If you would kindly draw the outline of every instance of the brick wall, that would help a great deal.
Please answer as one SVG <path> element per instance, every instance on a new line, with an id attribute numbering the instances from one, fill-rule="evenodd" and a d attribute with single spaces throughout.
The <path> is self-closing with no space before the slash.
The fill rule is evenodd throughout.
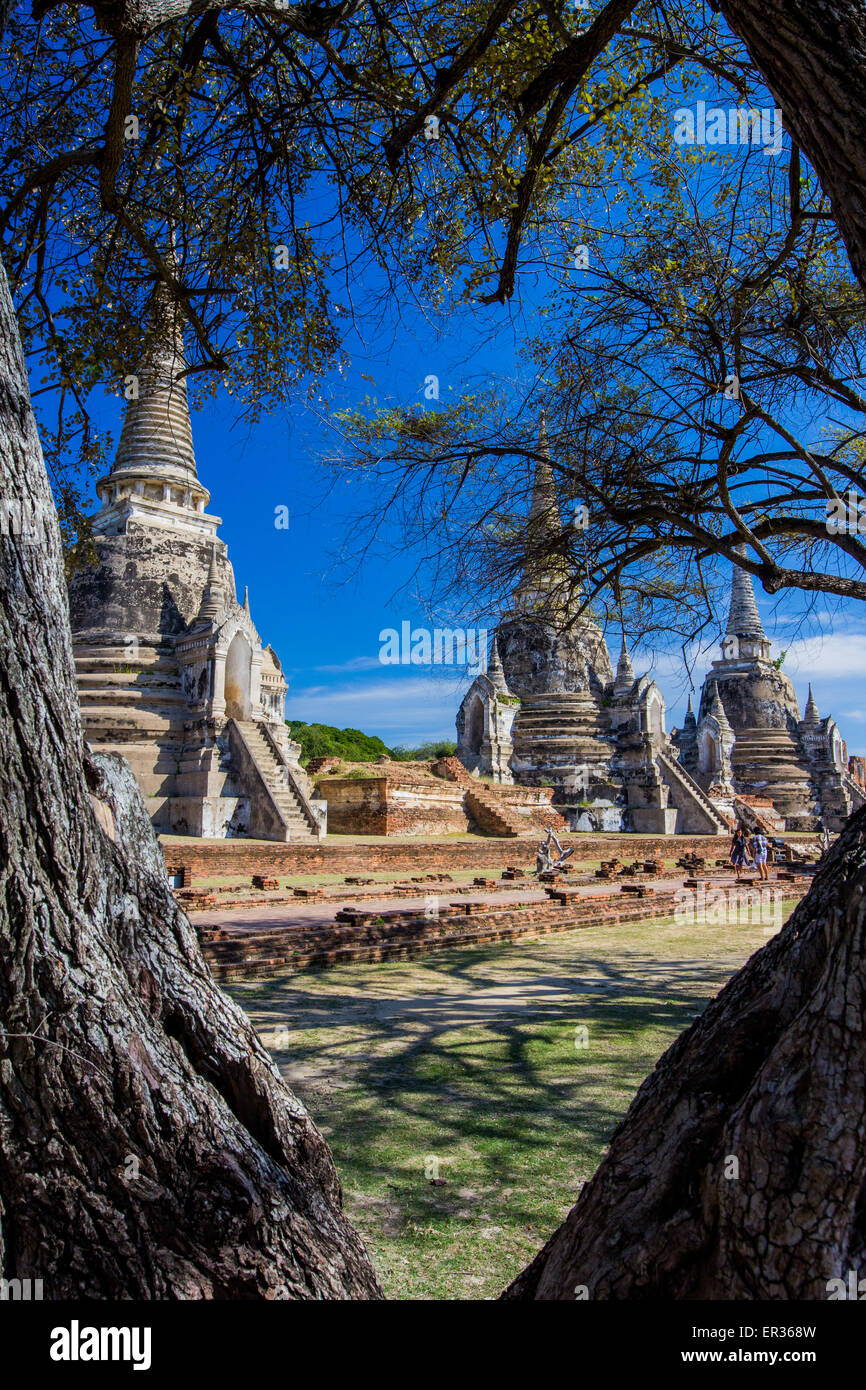
<path id="1" fill-rule="evenodd" d="M 386 844 L 339 844 L 326 840 L 319 845 L 252 842 L 241 840 L 202 841 L 196 840 L 162 842 L 169 873 L 189 867 L 194 882 L 201 877 L 246 878 L 255 873 L 278 875 L 333 873 L 452 871 L 463 869 L 500 868 L 510 864 L 526 868 L 535 866 L 536 839 L 532 837 L 506 840 L 486 839 L 438 843 L 424 840 Z M 641 837 L 625 834 L 562 836 L 563 845 L 576 847 L 572 862 L 618 857 L 626 861 L 659 857 L 675 860 L 692 851 L 712 859 L 728 856 L 728 837 L 696 836 Z M 787 840 L 813 843 L 814 834 L 786 835 Z"/>
<path id="2" fill-rule="evenodd" d="M 466 832 L 469 827 L 461 789 L 436 781 L 428 774 L 423 780 L 410 772 L 401 775 L 364 778 L 326 778 L 319 782 L 318 791 L 328 802 L 328 830 L 335 834 L 372 835 L 415 835 L 422 837 Z"/>
<path id="3" fill-rule="evenodd" d="M 387 835 L 387 782 L 385 778 L 370 778 L 361 779 L 330 778 L 317 787 L 317 794 L 327 800 L 329 832 L 336 834 Z"/>
<path id="4" fill-rule="evenodd" d="M 566 822 L 551 806 L 553 787 L 491 786 L 465 775 L 462 786 L 431 775 L 429 763 L 389 764 L 380 775 L 371 774 L 362 778 L 322 776 L 317 783 L 317 793 L 328 802 L 328 830 L 333 834 L 416 836 L 420 838 L 473 831 L 478 828 L 488 835 L 503 834 L 503 825 L 465 805 L 466 786 L 500 809 L 507 821 L 515 813 L 521 817 L 515 824 L 524 829 L 562 829 Z"/>
<path id="5" fill-rule="evenodd" d="M 466 833 L 470 827 L 461 788 L 438 782 L 428 776 L 425 784 L 402 784 L 389 781 L 387 789 L 387 833 L 393 835 L 409 835 L 422 837 L 455 833 Z"/>

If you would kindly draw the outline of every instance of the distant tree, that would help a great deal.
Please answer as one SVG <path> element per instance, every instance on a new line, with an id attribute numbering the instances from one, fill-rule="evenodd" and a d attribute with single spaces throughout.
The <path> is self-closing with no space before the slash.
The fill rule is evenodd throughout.
<path id="1" fill-rule="evenodd" d="M 379 737 L 367 735 L 356 729 L 342 729 L 318 723 L 309 724 L 302 721 L 287 721 L 291 738 L 301 745 L 300 761 L 306 765 L 312 758 L 337 757 L 347 761 L 375 761 L 380 755 L 390 755 L 390 751 Z"/>
<path id="2" fill-rule="evenodd" d="M 415 747 L 400 745 L 392 749 L 392 755 L 396 760 L 411 761 L 428 761 L 439 758 L 453 756 L 456 750 L 456 743 L 445 740 L 440 740 L 426 743 Z"/>

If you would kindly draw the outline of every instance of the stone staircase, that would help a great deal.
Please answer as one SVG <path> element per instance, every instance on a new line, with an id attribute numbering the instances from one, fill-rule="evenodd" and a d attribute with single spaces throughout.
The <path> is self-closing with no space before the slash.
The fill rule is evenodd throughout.
<path id="1" fill-rule="evenodd" d="M 843 786 L 850 798 L 852 812 L 862 808 L 866 803 L 866 791 L 847 771 L 843 775 Z"/>
<path id="2" fill-rule="evenodd" d="M 502 802 L 495 791 L 471 775 L 456 757 L 447 757 L 438 760 L 433 766 L 434 774 L 459 785 L 464 789 L 464 803 L 467 811 L 484 835 L 509 838 L 529 833 L 532 829 L 527 820 Z"/>
<path id="3" fill-rule="evenodd" d="M 279 820 L 285 827 L 285 840 L 294 843 L 317 843 L 320 837 L 318 821 L 303 792 L 292 776 L 291 771 L 261 727 L 254 720 L 241 721 L 232 719 L 228 725 L 237 731 L 257 771 Z"/>
<path id="4" fill-rule="evenodd" d="M 141 643 L 133 653 L 122 644 L 90 643 L 79 640 L 73 644 L 79 699 L 85 736 L 95 753 L 119 749 L 130 763 L 145 797 L 159 795 L 165 780 L 175 774 L 184 739 L 183 726 L 187 705 L 179 677 L 166 653 L 157 646 Z"/>
<path id="5" fill-rule="evenodd" d="M 732 827 L 729 819 L 717 807 L 714 802 L 678 761 L 659 751 L 657 757 L 664 780 L 671 787 L 675 806 L 684 812 L 689 809 L 708 822 L 710 833 L 721 835 L 730 833 Z"/>
<path id="6" fill-rule="evenodd" d="M 738 820 L 748 826 L 753 826 L 769 837 L 783 835 L 785 830 L 785 819 L 776 812 L 772 802 L 744 795 L 736 795 L 733 799 L 733 809 Z"/>

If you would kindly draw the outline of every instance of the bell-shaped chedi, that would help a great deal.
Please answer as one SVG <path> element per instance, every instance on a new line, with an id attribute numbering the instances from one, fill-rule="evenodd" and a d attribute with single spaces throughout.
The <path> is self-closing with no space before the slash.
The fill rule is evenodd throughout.
<path id="1" fill-rule="evenodd" d="M 466 693 L 457 716 L 458 756 L 466 767 L 499 781 L 552 789 L 554 804 L 573 829 L 673 831 L 680 813 L 670 798 L 692 799 L 683 775 L 672 773 L 676 786 L 670 788 L 658 758 L 667 742 L 664 726 L 664 702 L 658 686 L 645 675 L 636 680 L 625 641 L 615 677 L 604 634 L 589 612 L 579 613 L 582 587 L 570 570 L 555 470 L 551 459 L 546 422 L 542 415 L 525 530 L 526 556 L 522 574 L 495 630 L 488 672 L 474 681 Z"/>
<path id="2" fill-rule="evenodd" d="M 226 546 L 219 536 L 220 518 L 208 513 L 209 493 L 198 478 L 187 395 L 183 334 L 177 312 L 158 291 L 153 308 L 154 330 L 147 360 L 130 378 L 126 412 L 114 466 L 96 485 L 101 504 L 92 521 L 97 567 L 78 571 L 70 581 L 70 607 L 80 699 L 86 735 L 95 751 L 121 753 L 133 768 L 157 830 L 216 838 L 248 834 L 267 839 L 315 841 L 325 832 L 325 813 L 298 763 L 299 747 L 288 739 L 284 716 L 286 685 L 279 661 L 267 655 L 253 621 L 248 596 L 239 604 Z"/>
<path id="3" fill-rule="evenodd" d="M 708 792 L 772 805 L 773 811 L 787 830 L 838 829 L 853 809 L 864 803 L 862 793 L 847 772 L 847 755 L 834 720 L 820 720 L 810 688 L 805 720 L 801 716 L 793 683 L 781 668 L 781 660 L 772 659 L 772 645 L 761 622 L 750 574 L 738 565 L 733 565 L 727 623 L 721 642 L 721 658 L 714 661 L 704 683 L 695 738 L 680 738 L 681 756 L 697 763 L 689 769 Z M 719 720 L 720 706 L 728 729 Z"/>

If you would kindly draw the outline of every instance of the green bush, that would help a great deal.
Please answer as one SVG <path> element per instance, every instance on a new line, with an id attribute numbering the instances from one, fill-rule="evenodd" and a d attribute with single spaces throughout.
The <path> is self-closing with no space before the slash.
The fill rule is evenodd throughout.
<path id="1" fill-rule="evenodd" d="M 302 721 L 287 721 L 290 737 L 301 746 L 300 762 L 305 766 L 312 758 L 325 757 L 337 757 L 350 762 L 374 761 L 383 754 L 390 756 L 390 751 L 379 737 L 367 735 L 356 729 L 343 729 L 316 723 L 309 724 Z"/>
<path id="2" fill-rule="evenodd" d="M 456 742 L 440 741 L 432 742 L 413 748 L 400 745 L 392 751 L 392 757 L 399 761 L 427 761 L 437 758 L 453 756 L 456 750 Z"/>
<path id="3" fill-rule="evenodd" d="M 300 721 L 287 721 L 290 737 L 301 746 L 300 762 L 305 766 L 312 758 L 337 757 L 347 762 L 374 762 L 384 754 L 398 761 L 414 760 L 423 761 L 455 754 L 456 744 L 446 741 L 431 742 L 416 748 L 400 746 L 391 751 L 379 737 L 367 735 L 356 729 L 341 729 L 323 724 Z"/>

